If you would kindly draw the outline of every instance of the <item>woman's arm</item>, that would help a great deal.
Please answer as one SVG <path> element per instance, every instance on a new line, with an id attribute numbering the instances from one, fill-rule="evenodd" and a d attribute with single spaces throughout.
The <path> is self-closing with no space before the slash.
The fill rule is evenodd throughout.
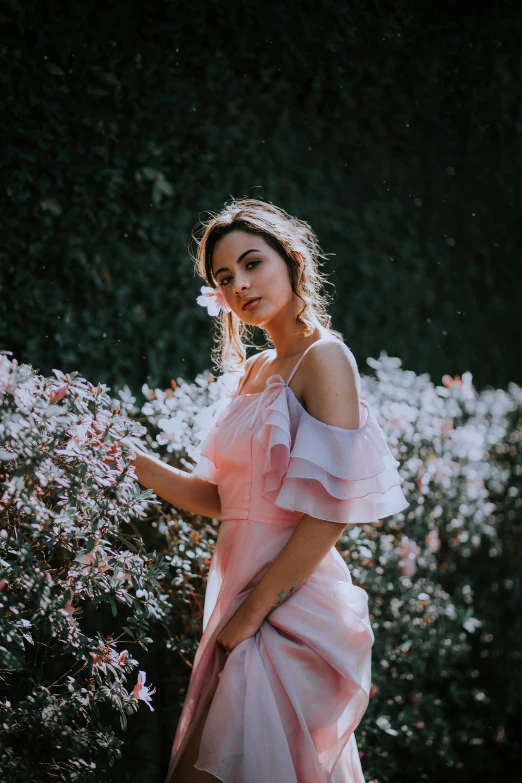
<path id="1" fill-rule="evenodd" d="M 299 522 L 289 540 L 261 579 L 218 635 L 217 641 L 229 654 L 239 644 L 246 639 L 254 636 L 269 613 L 293 594 L 316 569 L 340 536 L 344 527 L 338 523 L 324 520 L 305 515 Z"/>
<path id="2" fill-rule="evenodd" d="M 256 620 L 262 622 L 269 613 L 297 590 L 314 572 L 340 537 L 344 527 L 338 523 L 312 517 L 306 514 L 299 522 L 290 539 L 245 601 L 245 610 Z"/>
<path id="3" fill-rule="evenodd" d="M 211 518 L 221 519 L 221 505 L 217 486 L 199 477 L 185 471 L 170 466 L 153 456 L 136 451 L 136 458 L 131 460 L 138 482 L 178 509 Z"/>
<path id="4" fill-rule="evenodd" d="M 255 635 L 270 612 L 295 592 L 316 569 L 339 537 L 344 527 L 338 523 L 319 519 L 306 515 L 299 521 L 292 536 L 261 579 L 218 635 L 217 640 L 227 653 L 231 652 L 243 641 Z"/>

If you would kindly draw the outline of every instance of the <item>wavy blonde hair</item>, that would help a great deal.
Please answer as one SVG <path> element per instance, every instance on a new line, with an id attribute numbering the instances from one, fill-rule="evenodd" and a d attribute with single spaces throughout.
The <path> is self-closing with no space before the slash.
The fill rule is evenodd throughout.
<path id="1" fill-rule="evenodd" d="M 209 287 L 216 288 L 218 284 L 212 273 L 212 256 L 216 243 L 227 234 L 239 230 L 260 236 L 283 258 L 289 269 L 292 289 L 304 304 L 296 316 L 296 322 L 306 327 L 305 334 L 310 334 L 318 322 L 333 335 L 342 340 L 342 334 L 331 328 L 331 318 L 326 309 L 329 299 L 321 291 L 324 284 L 329 282 L 320 270 L 321 259 L 327 260 L 320 247 L 316 236 L 308 223 L 292 216 L 282 209 L 259 199 L 243 197 L 226 203 L 218 213 L 208 211 L 209 218 L 198 223 L 193 230 L 189 251 L 197 273 Z M 251 340 L 255 327 L 244 322 L 232 312 L 226 313 L 222 310 L 216 318 L 218 332 L 214 336 L 215 345 L 212 351 L 212 359 L 221 372 L 243 370 L 246 357 L 245 335 Z M 272 340 L 263 329 L 267 346 L 273 347 Z M 301 256 L 299 260 L 295 253 Z"/>

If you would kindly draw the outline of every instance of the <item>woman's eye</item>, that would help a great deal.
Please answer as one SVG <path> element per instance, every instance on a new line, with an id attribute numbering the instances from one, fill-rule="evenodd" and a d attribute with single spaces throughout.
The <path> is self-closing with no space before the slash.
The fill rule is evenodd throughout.
<path id="1" fill-rule="evenodd" d="M 247 262 L 246 266 L 247 270 L 249 268 L 255 268 L 258 264 L 262 263 L 260 259 L 252 259 Z M 227 277 L 222 278 L 220 285 L 222 286 L 226 285 L 230 278 L 229 276 Z M 253 264 L 253 266 L 249 265 Z"/>

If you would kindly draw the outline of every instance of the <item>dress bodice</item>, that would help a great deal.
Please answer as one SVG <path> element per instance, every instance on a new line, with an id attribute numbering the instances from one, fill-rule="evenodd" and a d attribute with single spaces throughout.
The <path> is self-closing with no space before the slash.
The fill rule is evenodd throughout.
<path id="1" fill-rule="evenodd" d="M 288 420 L 280 422 L 294 434 L 299 418 L 299 403 L 293 393 L 280 376 L 272 376 L 268 379 L 265 391 L 253 394 L 238 395 L 233 398 L 217 424 L 214 447 L 219 469 L 219 491 L 222 507 L 222 519 L 253 519 L 266 522 L 297 524 L 303 513 L 276 507 L 272 501 L 263 495 L 266 477 L 263 473 L 266 460 L 265 444 L 257 436 L 263 424 L 262 413 L 281 395 L 285 396 L 285 409 L 288 413 Z M 284 453 L 274 455 L 274 459 L 284 459 Z"/>
<path id="2" fill-rule="evenodd" d="M 362 425 L 356 429 L 345 429 L 324 423 L 307 412 L 289 385 L 309 346 L 299 359 L 287 381 L 278 374 L 269 376 L 262 392 L 240 395 L 241 383 L 231 393 L 210 406 L 197 417 L 207 433 L 194 473 L 217 485 L 221 503 L 221 520 L 250 520 L 269 523 L 296 525 L 305 513 L 344 524 L 354 522 L 374 522 L 383 517 L 402 510 L 408 505 L 400 487 L 402 480 L 397 471 L 398 462 L 389 449 L 382 431 L 367 402 L 360 400 Z"/>

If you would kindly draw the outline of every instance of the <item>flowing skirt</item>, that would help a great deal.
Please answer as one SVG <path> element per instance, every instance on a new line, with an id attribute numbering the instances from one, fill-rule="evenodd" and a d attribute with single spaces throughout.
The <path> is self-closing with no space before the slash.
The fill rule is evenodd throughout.
<path id="1" fill-rule="evenodd" d="M 211 704 L 201 740 L 196 769 L 208 771 L 224 783 L 364 783 L 354 732 L 367 707 L 371 682 L 371 649 L 374 639 L 368 612 L 368 597 L 364 590 L 352 584 L 350 572 L 336 548 L 332 548 L 312 575 L 287 600 L 271 611 L 256 634 L 240 643 L 226 659 L 216 638 L 292 536 L 294 526 L 245 520 L 222 521 L 210 568 L 204 604 L 203 633 L 196 655 L 185 701 L 174 740 L 166 783 L 172 774 L 202 713 Z"/>

